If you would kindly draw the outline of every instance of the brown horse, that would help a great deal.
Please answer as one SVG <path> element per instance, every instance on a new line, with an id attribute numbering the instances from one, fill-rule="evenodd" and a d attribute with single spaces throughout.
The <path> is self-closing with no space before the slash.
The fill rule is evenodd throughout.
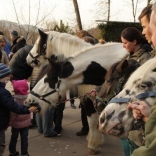
<path id="1" fill-rule="evenodd" d="M 108 70 L 106 75 L 105 77 L 105 81 L 102 86 L 97 96 L 96 97 L 96 108 L 99 113 L 102 112 L 102 111 L 110 100 L 121 91 L 124 85 L 129 77 L 132 73 L 134 71 L 139 67 L 139 63 L 136 61 L 132 59 L 128 60 L 126 60 L 120 61 L 116 63 Z"/>

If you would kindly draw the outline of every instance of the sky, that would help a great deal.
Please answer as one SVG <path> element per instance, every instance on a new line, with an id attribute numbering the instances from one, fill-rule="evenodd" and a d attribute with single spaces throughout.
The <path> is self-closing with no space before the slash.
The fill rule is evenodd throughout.
<path id="1" fill-rule="evenodd" d="M 43 17 L 48 16 L 44 19 L 45 23 L 47 21 L 58 21 L 63 20 L 64 24 L 68 23 L 70 25 L 74 25 L 75 21 L 75 15 L 74 13 L 72 0 L 30 0 L 30 8 L 29 5 L 29 0 L 1 0 L 0 10 L 1 10 L 0 20 L 7 20 L 15 22 L 19 23 L 18 22 L 18 21 L 23 24 L 27 24 L 30 23 L 31 25 L 35 25 L 36 21 L 39 23 L 39 21 L 43 21 Z M 97 24 L 96 20 L 103 20 L 107 19 L 102 16 L 98 15 L 97 11 L 97 7 L 96 2 L 99 0 L 77 0 L 78 2 L 80 13 L 81 18 L 83 27 L 87 29 L 93 27 Z M 131 0 L 111 0 L 111 10 L 110 21 L 129 21 L 133 22 L 132 9 L 131 3 L 130 5 Z M 142 9 L 146 6 L 147 0 L 139 0 L 138 8 L 136 18 L 137 19 Z M 39 15 L 37 19 L 38 12 L 39 10 Z M 39 1 L 40 3 L 40 8 L 39 5 Z M 18 15 L 18 20 L 17 21 L 17 17 Z M 16 12 L 15 10 L 16 7 Z"/>

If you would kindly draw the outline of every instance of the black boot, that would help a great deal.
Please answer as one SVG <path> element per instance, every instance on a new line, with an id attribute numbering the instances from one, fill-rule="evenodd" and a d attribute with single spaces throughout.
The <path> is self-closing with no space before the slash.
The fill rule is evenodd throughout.
<path id="1" fill-rule="evenodd" d="M 89 131 L 89 127 L 87 117 L 83 104 L 80 104 L 81 110 L 81 116 L 82 126 L 83 126 L 81 130 L 82 131 L 77 132 L 76 135 L 78 136 L 82 136 L 87 135 Z"/>

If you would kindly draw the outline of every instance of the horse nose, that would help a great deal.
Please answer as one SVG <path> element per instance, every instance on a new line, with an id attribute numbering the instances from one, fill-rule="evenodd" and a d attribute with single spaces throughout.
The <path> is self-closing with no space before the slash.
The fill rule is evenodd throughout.
<path id="1" fill-rule="evenodd" d="M 26 106 L 29 106 L 29 104 L 34 102 L 34 100 L 28 99 L 24 102 L 25 107 Z"/>
<path id="2" fill-rule="evenodd" d="M 105 121 L 105 112 L 100 118 L 99 122 L 101 123 L 99 124 L 103 124 Z"/>

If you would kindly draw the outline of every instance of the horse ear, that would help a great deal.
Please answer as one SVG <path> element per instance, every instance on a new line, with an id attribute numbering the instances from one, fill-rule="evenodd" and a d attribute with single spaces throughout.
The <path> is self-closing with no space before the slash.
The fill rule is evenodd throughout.
<path id="1" fill-rule="evenodd" d="M 48 58 L 49 63 L 52 67 L 53 66 L 55 65 L 57 60 L 57 56 L 52 55 L 51 58 Z"/>
<path id="2" fill-rule="evenodd" d="M 41 37 L 42 38 L 44 38 L 48 35 L 42 31 L 39 29 L 38 28 L 39 34 Z"/>
<path id="3" fill-rule="evenodd" d="M 125 60 L 123 61 L 122 61 L 117 65 L 116 70 L 118 70 L 120 72 L 124 71 L 124 69 L 128 67 L 128 62 L 129 61 Z"/>

